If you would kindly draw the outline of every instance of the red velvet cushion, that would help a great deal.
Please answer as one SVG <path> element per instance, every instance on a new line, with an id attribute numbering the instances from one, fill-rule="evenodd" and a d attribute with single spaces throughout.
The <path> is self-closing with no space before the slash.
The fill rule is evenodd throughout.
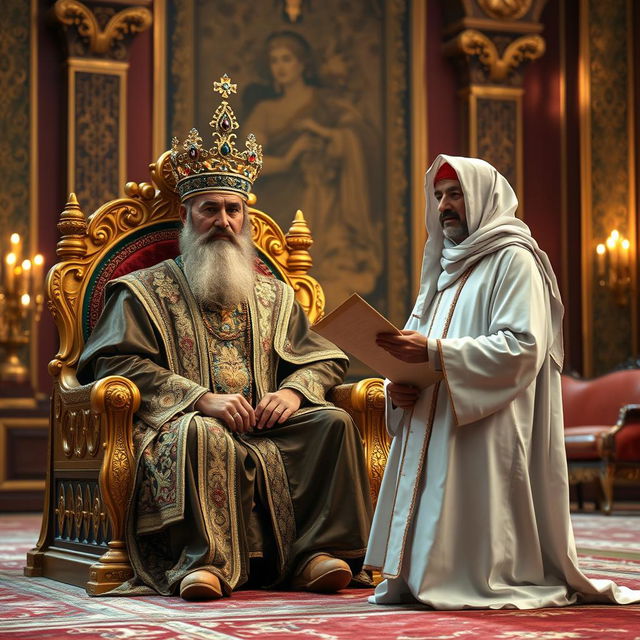
<path id="1" fill-rule="evenodd" d="M 596 460 L 602 458 L 603 446 L 603 440 L 606 432 L 611 430 L 611 427 L 597 426 L 583 426 L 579 427 L 566 427 L 564 432 L 565 438 L 565 444 L 568 460 Z"/>
<path id="2" fill-rule="evenodd" d="M 626 424 L 615 436 L 616 453 L 615 457 L 617 461 L 636 462 L 640 462 L 640 422 L 635 422 L 630 424 Z"/>
<path id="3" fill-rule="evenodd" d="M 170 258 L 175 258 L 179 253 L 179 244 L 177 238 L 169 239 L 159 240 L 150 245 L 142 246 L 137 250 L 130 253 L 128 252 L 116 261 L 115 267 L 112 272 L 110 279 L 114 279 L 128 274 L 140 269 L 146 268 Z"/>
<path id="4" fill-rule="evenodd" d="M 562 389 L 565 427 L 572 426 L 595 425 L 614 425 L 617 421 L 620 408 L 625 405 L 640 403 L 640 370 L 634 369 L 614 372 L 591 380 L 579 380 L 566 376 L 562 376 Z"/>

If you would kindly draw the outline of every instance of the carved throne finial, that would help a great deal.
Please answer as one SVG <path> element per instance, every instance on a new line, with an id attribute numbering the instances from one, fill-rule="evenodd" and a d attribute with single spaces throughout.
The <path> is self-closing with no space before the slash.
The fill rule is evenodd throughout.
<path id="1" fill-rule="evenodd" d="M 312 265 L 312 259 L 308 250 L 313 243 L 311 233 L 301 210 L 297 210 L 292 224 L 285 237 L 287 245 L 290 251 L 287 263 L 288 267 L 293 273 L 300 274 L 306 274 Z"/>
<path id="2" fill-rule="evenodd" d="M 87 222 L 85 214 L 82 212 L 75 193 L 71 192 L 64 210 L 62 212 L 57 227 L 61 235 L 61 238 L 57 245 L 56 253 L 61 260 L 67 260 L 81 257 L 85 255 L 86 249 L 86 243 L 84 238 L 87 228 Z"/>

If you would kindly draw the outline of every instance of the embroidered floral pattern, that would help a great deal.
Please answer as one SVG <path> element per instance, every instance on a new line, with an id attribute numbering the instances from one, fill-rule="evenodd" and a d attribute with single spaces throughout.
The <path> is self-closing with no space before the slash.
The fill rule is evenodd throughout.
<path id="1" fill-rule="evenodd" d="M 257 316 L 254 320 L 257 324 L 261 348 L 257 350 L 257 362 L 259 369 L 255 374 L 263 377 L 259 385 L 266 390 L 271 389 L 275 379 L 274 352 L 273 348 L 275 328 L 281 301 L 278 288 L 279 284 L 274 278 L 269 278 L 257 275 L 256 280 L 255 292 L 257 303 Z"/>
<path id="2" fill-rule="evenodd" d="M 155 423 L 171 418 L 175 413 L 175 407 L 182 404 L 190 393 L 194 388 L 194 384 L 183 377 L 172 373 L 160 386 L 155 394 L 147 401 L 143 401 L 139 413 Z"/>
<path id="3" fill-rule="evenodd" d="M 325 399 L 325 394 L 330 383 L 326 385 L 322 375 L 310 368 L 302 368 L 285 378 L 281 384 L 281 389 L 286 387 L 296 389 L 303 393 L 309 401 L 322 405 L 329 404 Z"/>
<path id="4" fill-rule="evenodd" d="M 248 314 L 245 306 L 241 305 L 232 311 L 203 311 L 203 317 L 209 333 L 208 338 L 211 375 L 215 392 L 224 394 L 235 393 L 242 394 L 250 403 L 252 402 L 253 378 L 251 368 L 251 345 Z"/>
<path id="5" fill-rule="evenodd" d="M 241 565 L 239 557 L 238 530 L 237 532 L 238 510 L 236 502 L 236 472 L 234 442 L 230 434 L 214 418 L 198 418 L 197 423 L 203 437 L 198 439 L 205 442 L 204 468 L 199 469 L 199 484 L 206 499 L 200 503 L 207 510 L 205 522 L 211 541 L 211 564 L 219 570 L 220 574 L 233 589 L 237 583 L 240 575 Z"/>
<path id="6" fill-rule="evenodd" d="M 176 495 L 177 479 L 176 463 L 178 458 L 178 447 L 179 433 L 170 422 L 161 427 L 155 440 L 146 447 L 142 453 L 139 470 L 140 482 L 137 498 L 138 529 L 146 529 L 140 524 L 146 520 L 152 520 L 158 523 L 162 521 L 161 512 L 167 508 L 173 508 L 177 501 Z"/>

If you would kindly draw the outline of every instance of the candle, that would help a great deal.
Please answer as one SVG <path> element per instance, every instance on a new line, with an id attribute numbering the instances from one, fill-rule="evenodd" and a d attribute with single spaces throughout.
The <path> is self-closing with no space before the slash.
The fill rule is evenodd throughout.
<path id="1" fill-rule="evenodd" d="M 44 258 L 41 254 L 37 254 L 33 260 L 33 293 L 37 296 L 41 295 L 43 290 L 44 277 L 43 265 L 44 267 Z"/>
<path id="2" fill-rule="evenodd" d="M 18 265 L 21 261 L 22 249 L 22 239 L 18 233 L 14 233 L 10 235 L 11 253 L 15 254 L 16 258 L 16 262 Z"/>
<path id="3" fill-rule="evenodd" d="M 604 244 L 601 243 L 596 246 L 597 274 L 599 279 L 603 279 L 605 272 L 605 256 L 606 248 Z"/>
<path id="4" fill-rule="evenodd" d="M 621 243 L 621 253 L 620 257 L 621 269 L 625 278 L 628 272 L 630 252 L 630 241 L 627 239 L 623 239 Z"/>
<path id="5" fill-rule="evenodd" d="M 606 245 L 609 256 L 609 286 L 614 289 L 618 278 L 618 232 L 614 230 L 606 241 Z"/>
<path id="6" fill-rule="evenodd" d="M 20 286 L 20 294 L 28 294 L 30 291 L 30 282 L 31 270 L 32 264 L 30 260 L 26 259 L 22 262 L 22 270 Z"/>
<path id="7" fill-rule="evenodd" d="M 5 258 L 5 263 L 4 284 L 7 295 L 13 293 L 15 274 L 16 254 L 12 252 L 7 254 Z"/>

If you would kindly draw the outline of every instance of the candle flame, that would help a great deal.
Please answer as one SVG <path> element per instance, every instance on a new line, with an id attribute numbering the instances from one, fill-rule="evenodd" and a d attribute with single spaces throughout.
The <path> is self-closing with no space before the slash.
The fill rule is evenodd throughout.
<path id="1" fill-rule="evenodd" d="M 34 258 L 33 260 L 34 264 L 39 266 L 43 264 L 44 262 L 44 258 L 42 254 L 37 254 Z"/>
<path id="2" fill-rule="evenodd" d="M 604 255 L 606 249 L 604 244 L 601 243 L 597 245 L 596 250 L 597 254 L 600 255 Z"/>
<path id="3" fill-rule="evenodd" d="M 20 235 L 17 233 L 13 233 L 12 235 L 11 233 L 10 240 L 11 244 L 19 244 L 20 240 Z"/>
<path id="4" fill-rule="evenodd" d="M 31 268 L 32 264 L 30 260 L 26 259 L 22 262 L 22 267 L 23 271 L 29 271 Z"/>
<path id="5" fill-rule="evenodd" d="M 22 306 L 27 307 L 29 306 L 30 302 L 30 295 L 26 293 L 21 296 L 21 302 Z"/>

